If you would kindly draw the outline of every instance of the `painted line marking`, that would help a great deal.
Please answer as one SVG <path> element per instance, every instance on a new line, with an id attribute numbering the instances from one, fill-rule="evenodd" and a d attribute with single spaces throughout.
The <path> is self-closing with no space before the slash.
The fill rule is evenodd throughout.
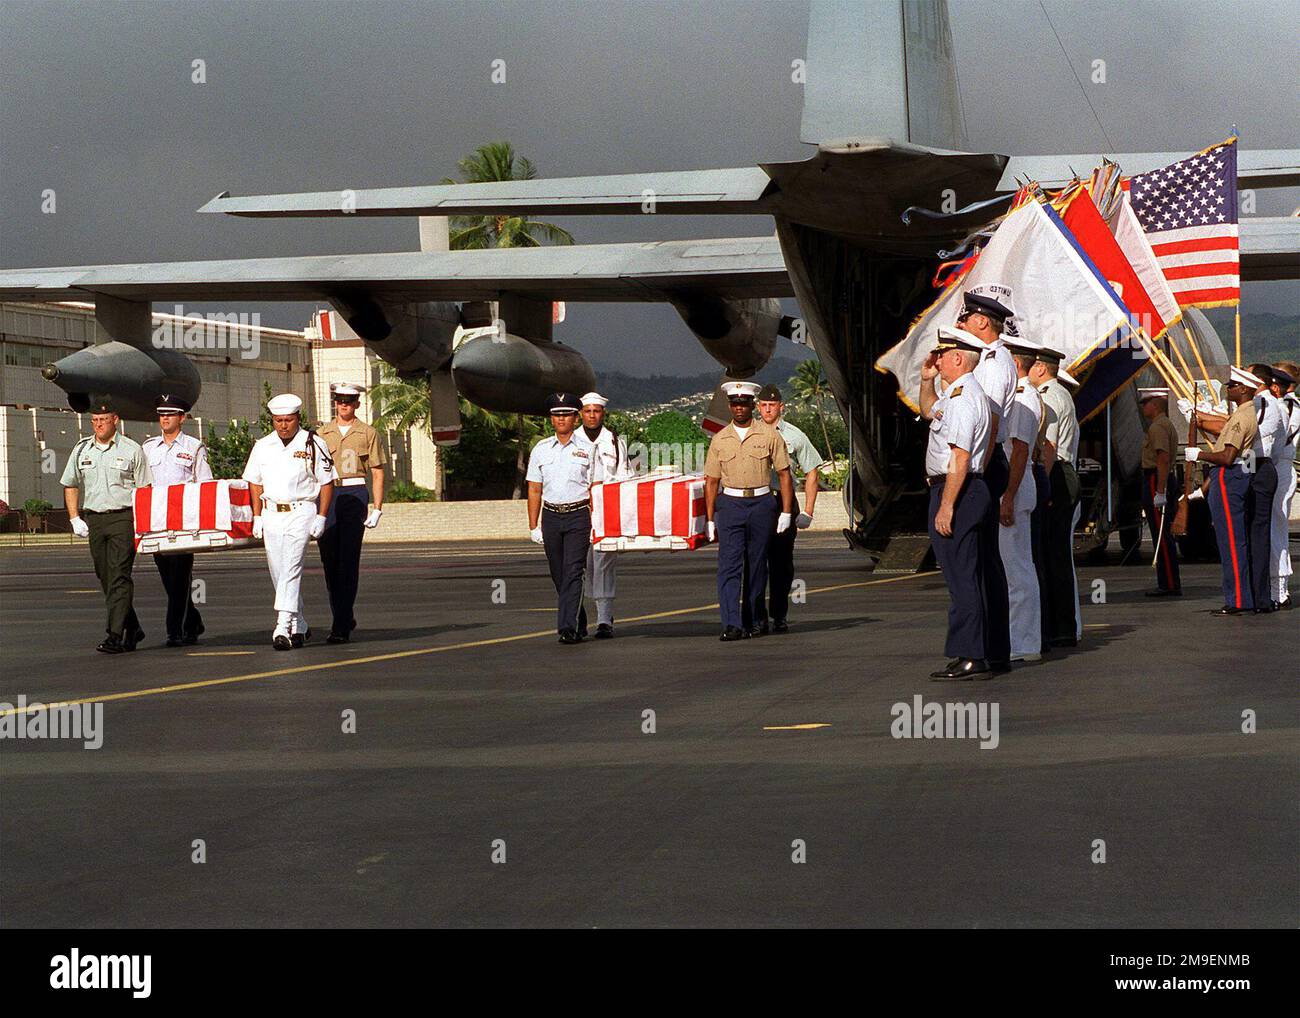
<path id="1" fill-rule="evenodd" d="M 55 707 L 75 706 L 90 703 L 102 703 L 258 680 L 408 658 L 452 651 L 504 644 L 545 637 L 555 637 L 555 630 L 539 631 L 431 647 L 427 647 L 307 665 L 290 667 L 227 677 L 203 680 L 48 703 L 0 710 L 0 716 L 30 713 Z M 847 583 L 807 590 L 808 595 L 905 581 L 938 575 L 937 571 Z M 629 617 L 618 622 L 623 627 L 635 623 L 708 611 L 719 608 L 716 601 L 710 604 Z"/>
<path id="2" fill-rule="evenodd" d="M 799 723 L 801 724 L 770 726 L 764 726 L 762 730 L 767 731 L 796 731 L 819 729 L 827 727 L 831 727 L 831 723 Z"/>
<path id="3" fill-rule="evenodd" d="M 249 650 L 243 651 L 215 651 L 193 652 L 187 652 L 187 656 L 204 657 L 237 656 L 252 655 L 256 652 Z"/>
<path id="4" fill-rule="evenodd" d="M 103 592 L 98 589 L 76 589 L 74 590 L 68 590 L 62 591 L 66 594 L 99 594 Z"/>

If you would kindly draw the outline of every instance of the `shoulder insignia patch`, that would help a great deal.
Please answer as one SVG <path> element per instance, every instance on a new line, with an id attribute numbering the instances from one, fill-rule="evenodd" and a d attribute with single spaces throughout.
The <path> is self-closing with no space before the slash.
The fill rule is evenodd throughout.
<path id="1" fill-rule="evenodd" d="M 960 396 L 963 390 L 964 386 L 956 386 L 948 395 L 950 398 Z"/>

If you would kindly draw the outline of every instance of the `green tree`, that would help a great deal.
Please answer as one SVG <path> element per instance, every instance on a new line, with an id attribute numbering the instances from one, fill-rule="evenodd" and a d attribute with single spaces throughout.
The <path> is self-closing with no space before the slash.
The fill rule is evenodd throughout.
<path id="1" fill-rule="evenodd" d="M 829 384 L 823 372 L 819 361 L 815 359 L 807 359 L 799 364 L 794 375 L 789 379 L 789 384 L 797 399 L 804 401 L 815 409 L 821 427 L 827 455 L 831 457 L 831 470 L 836 469 L 837 465 L 826 422 L 824 407 L 824 399 L 831 394 Z"/>
<path id="2" fill-rule="evenodd" d="M 574 244 L 574 238 L 568 231 L 556 225 L 519 216 L 487 215 L 483 216 L 452 216 L 450 223 L 450 246 L 452 250 L 479 249 L 498 247 L 540 247 L 543 239 L 556 246 Z M 460 160 L 458 164 L 462 180 L 444 178 L 443 184 L 496 182 L 535 179 L 537 172 L 530 160 L 516 155 L 510 142 L 498 141 L 481 145 L 470 155 Z"/>
<path id="3" fill-rule="evenodd" d="M 257 440 L 273 430 L 271 415 L 265 404 L 272 398 L 272 390 L 269 382 L 264 382 L 263 388 L 262 409 L 255 425 L 251 426 L 247 419 L 232 419 L 225 431 L 217 432 L 214 428 L 207 438 L 208 460 L 215 479 L 232 479 L 241 477 L 253 445 Z"/>

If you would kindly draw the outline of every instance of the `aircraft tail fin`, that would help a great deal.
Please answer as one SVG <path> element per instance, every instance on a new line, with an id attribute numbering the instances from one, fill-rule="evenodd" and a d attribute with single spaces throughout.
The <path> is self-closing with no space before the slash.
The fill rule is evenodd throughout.
<path id="1" fill-rule="evenodd" d="M 800 140 L 810 144 L 825 144 L 849 138 L 883 138 L 956 151 L 966 150 L 967 144 L 948 11 L 947 0 L 897 0 L 869 4 L 856 0 L 812 0 L 808 32 L 807 77 Z"/>

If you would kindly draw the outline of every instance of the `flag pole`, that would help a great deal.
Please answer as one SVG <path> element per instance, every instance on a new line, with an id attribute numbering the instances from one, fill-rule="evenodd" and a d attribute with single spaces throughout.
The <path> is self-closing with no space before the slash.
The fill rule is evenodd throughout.
<path id="1" fill-rule="evenodd" d="M 1235 317 L 1235 362 L 1236 366 L 1240 367 L 1242 362 L 1241 332 L 1241 322 L 1240 303 L 1238 299 Z"/>
<path id="2" fill-rule="evenodd" d="M 1198 345 L 1191 331 L 1187 326 L 1185 322 L 1180 322 L 1185 336 L 1192 350 L 1208 389 L 1213 395 L 1213 388 L 1210 383 L 1210 377 Z"/>
<path id="3" fill-rule="evenodd" d="M 1240 267 L 1238 267 L 1238 297 L 1235 316 L 1235 363 L 1237 367 L 1241 367 L 1242 361 L 1241 336 L 1240 291 Z M 1240 139 L 1237 129 L 1237 124 L 1232 124 L 1232 137 L 1236 146 L 1235 151 L 1239 153 L 1240 149 L 1239 143 Z M 1237 210 L 1238 231 L 1239 229 L 1240 209 Z M 1233 181 L 1234 190 L 1237 182 Z"/>

